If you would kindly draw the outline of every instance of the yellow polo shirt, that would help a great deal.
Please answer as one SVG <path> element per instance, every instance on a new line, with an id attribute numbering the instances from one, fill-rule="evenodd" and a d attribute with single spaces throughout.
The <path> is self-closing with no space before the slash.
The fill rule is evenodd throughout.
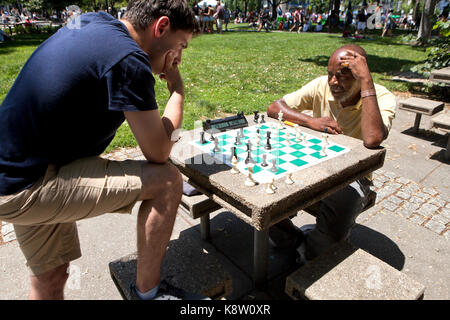
<path id="1" fill-rule="evenodd" d="M 342 129 L 344 134 L 362 140 L 361 124 L 362 100 L 359 100 L 356 105 L 343 108 L 339 102 L 335 101 L 331 93 L 328 83 L 328 76 L 323 76 L 313 80 L 295 92 L 285 95 L 283 98 L 288 106 L 299 111 L 308 110 L 312 110 L 314 118 L 325 117 L 330 117 L 336 121 Z M 383 86 L 375 84 L 378 104 L 383 122 L 389 132 L 395 115 L 396 101 L 394 95 Z"/>
<path id="2" fill-rule="evenodd" d="M 353 137 L 362 140 L 361 124 L 362 102 L 361 98 L 354 106 L 342 107 L 340 103 L 334 100 L 328 84 L 328 76 L 322 76 L 310 82 L 295 92 L 285 95 L 283 98 L 288 106 L 299 111 L 308 110 L 312 110 L 314 118 L 324 117 L 328 116 L 335 120 L 342 129 L 345 135 Z M 396 101 L 394 95 L 383 86 L 375 84 L 376 94 L 382 120 L 388 131 L 391 129 L 392 123 L 395 116 Z M 372 181 L 372 173 L 365 177 Z"/>

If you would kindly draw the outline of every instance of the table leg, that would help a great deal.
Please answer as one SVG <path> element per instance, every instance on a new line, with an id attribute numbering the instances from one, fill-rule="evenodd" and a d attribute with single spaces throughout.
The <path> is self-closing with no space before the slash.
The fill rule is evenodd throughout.
<path id="1" fill-rule="evenodd" d="M 209 214 L 206 214 L 200 217 L 200 223 L 201 239 L 204 241 L 209 241 L 210 239 L 210 219 Z"/>
<path id="2" fill-rule="evenodd" d="M 267 287 L 268 260 L 269 229 L 263 230 L 258 230 L 254 229 L 254 284 L 257 290 L 264 291 Z"/>
<path id="3" fill-rule="evenodd" d="M 414 126 L 414 132 L 416 133 L 418 132 L 421 119 L 422 114 L 418 113 L 416 113 L 415 121 Z"/>
<path id="4" fill-rule="evenodd" d="M 450 160 L 450 134 L 448 135 L 448 139 L 447 146 L 445 152 L 445 158 L 446 160 Z"/>

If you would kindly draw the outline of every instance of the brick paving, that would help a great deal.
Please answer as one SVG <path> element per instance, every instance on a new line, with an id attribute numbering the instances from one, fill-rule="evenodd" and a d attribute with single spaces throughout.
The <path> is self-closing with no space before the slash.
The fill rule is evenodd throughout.
<path id="1" fill-rule="evenodd" d="M 377 192 L 377 197 L 375 209 L 371 211 L 361 223 L 364 223 L 377 214 L 381 214 L 392 213 L 430 230 L 448 239 L 450 238 L 450 201 L 442 196 L 438 187 L 425 187 L 407 178 L 403 177 L 391 172 L 380 169 L 373 173 L 374 183 L 373 190 Z M 101 156 L 107 159 L 121 161 L 128 159 L 143 160 L 145 159 L 139 148 L 121 148 L 113 152 Z M 16 240 L 13 226 L 9 223 L 1 222 L 0 245 Z"/>

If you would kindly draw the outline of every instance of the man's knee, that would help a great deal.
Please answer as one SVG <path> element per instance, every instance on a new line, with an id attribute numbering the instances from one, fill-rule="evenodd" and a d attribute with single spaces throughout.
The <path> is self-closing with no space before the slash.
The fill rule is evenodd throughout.
<path id="1" fill-rule="evenodd" d="M 148 200 L 164 193 L 170 194 L 173 196 L 181 195 L 182 191 L 182 178 L 180 173 L 176 167 L 170 163 L 160 164 L 151 164 L 149 163 L 144 165 L 143 170 L 143 188 L 144 194 Z"/>
<path id="2" fill-rule="evenodd" d="M 55 292 L 63 290 L 66 282 L 69 276 L 68 272 L 69 262 L 59 266 L 55 268 L 40 275 L 31 277 L 31 283 L 34 288 L 44 290 L 48 292 L 51 291 L 55 291 Z"/>

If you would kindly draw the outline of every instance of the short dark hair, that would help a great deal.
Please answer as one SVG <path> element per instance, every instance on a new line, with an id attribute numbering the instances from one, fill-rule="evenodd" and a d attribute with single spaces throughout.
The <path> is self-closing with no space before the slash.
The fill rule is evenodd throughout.
<path id="1" fill-rule="evenodd" d="M 150 26 L 159 18 L 166 15 L 170 20 L 171 28 L 175 31 L 179 30 L 190 31 L 194 33 L 198 33 L 199 27 L 193 11 L 189 6 L 186 0 L 130 0 L 126 11 L 122 18 L 128 21 L 137 29 L 143 30 Z"/>

